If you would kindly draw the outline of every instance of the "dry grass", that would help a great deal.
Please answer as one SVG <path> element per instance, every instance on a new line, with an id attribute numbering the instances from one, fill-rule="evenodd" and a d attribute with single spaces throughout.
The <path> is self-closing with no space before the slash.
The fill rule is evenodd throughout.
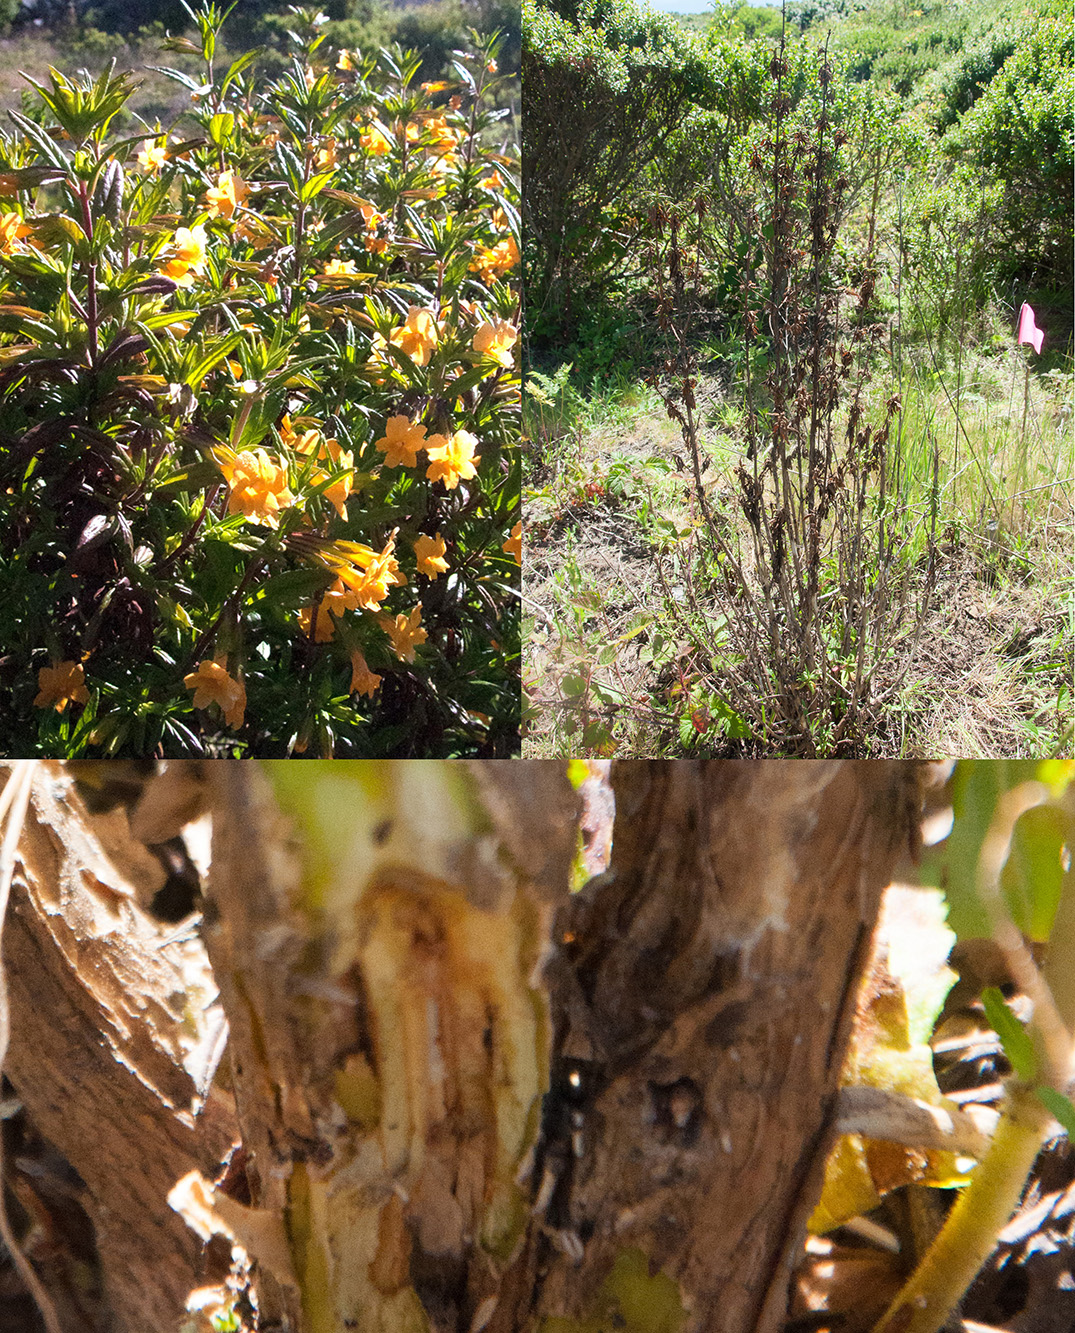
<path id="1" fill-rule="evenodd" d="M 532 456 L 524 509 L 528 543 L 524 573 L 525 671 L 531 713 L 523 754 L 532 757 L 602 751 L 620 756 L 765 755 L 765 742 L 730 739 L 713 716 L 701 731 L 689 721 L 706 695 L 706 681 L 720 678 L 720 660 L 702 661 L 679 628 L 689 617 L 690 594 L 684 574 L 686 542 L 669 540 L 668 527 L 688 528 L 696 514 L 677 431 L 653 400 L 644 400 L 625 416 L 581 423 L 545 445 L 542 460 Z M 881 686 L 901 674 L 903 684 L 880 710 L 871 756 L 1019 756 L 1073 752 L 1070 727 L 1075 635 L 1072 601 L 1071 420 L 1067 382 L 1031 380 L 1024 489 L 1062 479 L 1017 501 L 1011 531 L 996 533 L 984 523 L 966 440 L 947 495 L 936 583 L 920 638 L 885 666 Z M 985 367 L 963 419 L 971 442 L 997 470 L 993 483 L 1015 492 L 1013 459 L 1021 453 L 1022 383 L 1011 411 L 1005 395 L 990 394 Z M 707 409 L 706 450 L 714 460 L 704 477 L 711 507 L 744 528 L 741 515 L 729 512 L 733 491 L 722 475 L 737 456 L 735 404 L 714 375 L 699 387 Z M 628 495 L 586 492 L 606 481 L 629 462 L 635 483 Z M 720 589 L 693 590 L 711 621 L 721 613 Z"/>

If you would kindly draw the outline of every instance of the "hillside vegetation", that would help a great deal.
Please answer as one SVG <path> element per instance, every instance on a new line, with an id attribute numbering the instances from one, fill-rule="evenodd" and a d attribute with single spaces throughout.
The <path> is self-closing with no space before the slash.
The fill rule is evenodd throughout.
<path id="1" fill-rule="evenodd" d="M 1068 8 L 1056 0 L 787 5 L 787 12 L 726 4 L 688 24 L 617 0 L 524 3 L 527 330 L 526 467 L 529 753 L 883 754 L 1071 752 L 1072 33 Z M 1024 303 L 1045 335 L 1040 352 L 1015 338 Z"/>

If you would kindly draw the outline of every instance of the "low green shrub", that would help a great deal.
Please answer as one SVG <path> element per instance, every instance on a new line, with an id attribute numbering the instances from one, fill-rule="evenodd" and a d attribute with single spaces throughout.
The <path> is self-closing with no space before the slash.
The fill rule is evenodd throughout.
<path id="1" fill-rule="evenodd" d="M 133 76 L 107 71 L 94 82 L 53 73 L 36 91 L 47 116 L 14 115 L 16 135 L 0 137 L 0 699 L 0 752 L 13 755 L 478 755 L 511 753 L 518 724 L 519 397 L 513 350 L 519 327 L 517 159 L 482 146 L 497 121 L 495 53 L 489 46 L 456 56 L 451 84 L 418 85 L 416 53 L 328 51 L 316 11 L 297 15 L 289 68 L 260 90 L 247 53 L 224 70 L 212 64 L 221 12 L 198 11 L 199 42 L 201 74 L 171 73 L 190 101 L 179 125 L 133 136 L 109 132 L 135 87 Z"/>

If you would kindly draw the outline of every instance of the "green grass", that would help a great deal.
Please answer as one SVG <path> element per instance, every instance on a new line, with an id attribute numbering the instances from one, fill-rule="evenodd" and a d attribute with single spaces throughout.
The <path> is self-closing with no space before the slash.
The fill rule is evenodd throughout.
<path id="1" fill-rule="evenodd" d="M 530 539 L 525 577 L 530 717 L 525 755 L 577 753 L 670 757 L 680 754 L 767 754 L 764 731 L 750 735 L 722 697 L 719 681 L 727 650 L 721 629 L 717 569 L 703 554 L 697 509 L 681 441 L 653 391 L 641 379 L 587 394 L 565 365 L 541 375 L 526 402 L 527 433 L 542 449 L 529 452 L 523 491 Z M 1010 333 L 998 333 L 960 353 L 958 377 L 950 354 L 939 373 L 922 338 L 903 348 L 903 411 L 899 439 L 900 491 L 919 521 L 901 558 L 923 566 L 929 529 L 934 443 L 938 453 L 938 602 L 911 656 L 890 664 L 906 675 L 884 708 L 872 754 L 910 757 L 941 753 L 1026 755 L 1071 753 L 1071 685 L 1075 620 L 1072 604 L 1072 361 L 1059 353 L 1043 371 L 1029 348 L 1016 348 Z M 744 407 L 733 386 L 721 388 L 719 375 L 700 386 L 704 454 L 712 461 L 702 479 L 711 507 L 731 529 L 746 532 L 728 473 L 743 452 Z M 875 415 L 893 384 L 879 373 L 873 387 Z M 824 753 L 824 724 L 818 723 L 819 750 Z"/>

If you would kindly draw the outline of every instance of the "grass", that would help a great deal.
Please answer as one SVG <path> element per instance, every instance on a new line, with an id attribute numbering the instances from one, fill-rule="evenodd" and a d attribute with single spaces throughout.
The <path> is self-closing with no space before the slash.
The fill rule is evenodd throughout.
<path id="1" fill-rule="evenodd" d="M 114 57 L 118 69 L 136 70 L 142 83 L 128 107 L 152 126 L 157 120 L 166 125 L 190 106 L 190 94 L 177 83 L 149 67 L 164 64 L 195 76 L 205 69 L 201 59 L 182 52 L 161 52 L 162 33 L 146 33 L 125 38 L 91 29 L 82 37 L 75 35 L 69 40 L 52 33 L 23 30 L 15 35 L 0 40 L 0 112 L 23 110 L 23 91 L 30 88 L 23 74 L 48 85 L 48 66 L 67 72 L 83 67 L 96 76 Z M 239 52 L 220 48 L 216 64 L 224 71 Z M 122 120 L 136 133 L 136 121 L 125 112 Z M 6 113 L 0 119 L 7 123 Z"/>
<path id="2" fill-rule="evenodd" d="M 937 569 L 922 631 L 884 669 L 883 678 L 902 682 L 885 703 L 867 753 L 878 756 L 1070 754 L 1075 617 L 1072 608 L 1072 361 L 1070 353 L 1036 357 L 1000 327 L 1007 322 L 995 311 L 989 334 L 955 349 L 920 337 L 904 346 L 898 477 L 922 530 L 905 555 L 913 563 L 925 553 L 934 442 L 938 453 Z M 532 376 L 526 402 L 524 633 L 528 720 L 524 754 L 535 757 L 574 753 L 669 757 L 679 754 L 754 755 L 770 754 L 764 734 L 746 735 L 721 695 L 721 590 L 702 556 L 700 517 L 678 430 L 643 379 L 622 378 L 588 393 L 565 365 Z M 711 508 L 744 537 L 731 471 L 742 453 L 743 403 L 719 356 L 699 383 L 705 491 Z"/>

